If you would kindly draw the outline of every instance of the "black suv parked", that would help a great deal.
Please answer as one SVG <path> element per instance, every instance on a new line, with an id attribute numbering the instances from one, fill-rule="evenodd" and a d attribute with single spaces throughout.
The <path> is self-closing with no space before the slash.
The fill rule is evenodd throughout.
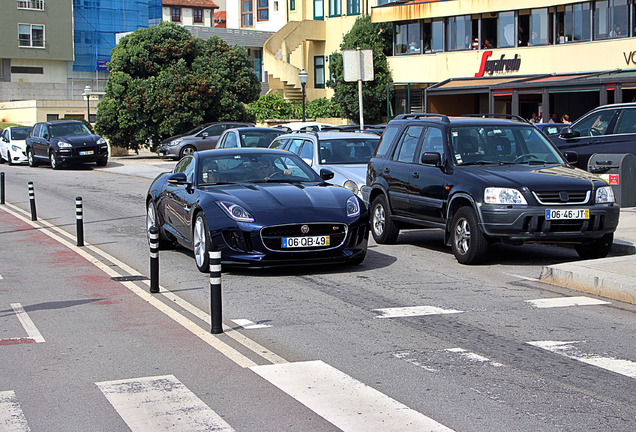
<path id="1" fill-rule="evenodd" d="M 562 154 L 535 127 L 521 119 L 502 119 L 492 115 L 480 117 L 449 117 L 442 115 L 416 114 L 399 116 L 389 123 L 369 163 L 363 197 L 371 206 L 371 232 L 377 243 L 390 243 L 395 241 L 401 228 L 426 227 L 442 228 L 457 260 L 464 264 L 477 263 L 483 258 L 490 242 L 500 240 L 515 244 L 527 242 L 573 242 L 580 256 L 586 258 L 605 257 L 609 252 L 619 217 L 619 209 L 610 186 L 600 178 L 569 165 Z M 573 161 L 576 154 L 567 154 Z"/>
<path id="2" fill-rule="evenodd" d="M 548 137 L 562 151 L 576 151 L 578 155 L 577 167 L 587 170 L 588 162 L 591 156 L 596 153 L 615 154 L 636 153 L 636 103 L 625 103 L 600 106 L 587 113 L 568 128 L 561 130 L 559 134 Z"/>
<path id="3" fill-rule="evenodd" d="M 29 166 L 35 167 L 41 162 L 49 162 L 52 169 L 59 169 L 68 163 L 76 163 L 95 162 L 99 166 L 106 166 L 108 159 L 108 146 L 104 138 L 94 134 L 83 122 L 76 120 L 57 121 L 36 123 L 26 139 L 26 149 Z"/>

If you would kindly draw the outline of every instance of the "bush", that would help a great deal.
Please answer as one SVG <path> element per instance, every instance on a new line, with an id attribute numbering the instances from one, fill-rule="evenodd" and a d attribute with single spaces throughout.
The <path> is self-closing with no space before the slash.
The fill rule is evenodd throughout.
<path id="1" fill-rule="evenodd" d="M 302 101 L 286 101 L 280 93 L 271 93 L 261 96 L 258 100 L 247 105 L 247 112 L 255 117 L 257 121 L 264 121 L 270 119 L 298 119 L 302 117 Z M 305 106 L 306 118 L 319 118 L 341 117 L 341 111 L 339 105 L 327 98 L 320 98 L 311 101 L 307 101 Z"/>

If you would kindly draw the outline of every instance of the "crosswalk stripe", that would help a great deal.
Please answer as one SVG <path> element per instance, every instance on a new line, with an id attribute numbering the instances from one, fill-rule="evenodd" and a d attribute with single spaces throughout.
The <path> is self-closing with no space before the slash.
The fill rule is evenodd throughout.
<path id="1" fill-rule="evenodd" d="M 36 343 L 41 343 L 45 342 L 45 340 L 37 328 L 24 309 L 20 303 L 11 303 L 10 305 L 27 333 L 28 337 Z"/>
<path id="2" fill-rule="evenodd" d="M 533 342 L 526 342 L 530 345 L 535 346 L 554 353 L 601 368 L 632 378 L 636 378 L 636 362 L 627 360 L 581 353 L 580 350 L 574 345 L 582 341 L 531 341 Z"/>
<path id="3" fill-rule="evenodd" d="M 241 327 L 245 329 L 257 329 L 268 328 L 272 327 L 270 325 L 253 323 L 253 321 L 245 319 L 232 319 L 233 322 Z"/>
<path id="4" fill-rule="evenodd" d="M 600 305 L 610 304 L 610 302 L 599 300 L 584 296 L 576 296 L 572 297 L 566 297 L 552 298 L 529 300 L 525 301 L 537 308 L 551 308 L 575 306 Z"/>
<path id="5" fill-rule="evenodd" d="M 23 412 L 20 406 L 14 391 L 2 391 L 0 394 L 0 429 L 4 432 L 31 432 Z"/>
<path id="6" fill-rule="evenodd" d="M 391 318 L 408 317 L 432 315 L 445 314 L 449 314 L 464 313 L 462 311 L 451 309 L 445 309 L 433 306 L 412 306 L 410 307 L 400 307 L 390 308 L 374 309 L 373 311 L 381 314 L 375 318 Z"/>
<path id="7" fill-rule="evenodd" d="M 380 430 L 384 432 L 426 431 L 437 432 L 452 430 L 334 368 L 321 361 L 302 362 L 272 365 L 253 366 L 250 369 L 331 423 L 345 432 Z"/>
<path id="8" fill-rule="evenodd" d="M 96 384 L 128 426 L 134 432 L 164 431 L 179 432 L 211 431 L 226 432 L 234 431 L 228 424 L 176 378 L 172 375 L 161 376 L 101 382 Z"/>

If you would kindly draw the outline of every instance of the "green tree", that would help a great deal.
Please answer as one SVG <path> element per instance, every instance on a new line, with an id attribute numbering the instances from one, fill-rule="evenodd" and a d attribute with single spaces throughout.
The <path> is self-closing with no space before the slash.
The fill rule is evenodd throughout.
<path id="1" fill-rule="evenodd" d="M 373 49 L 374 81 L 363 82 L 363 96 L 364 122 L 369 124 L 382 122 L 386 115 L 386 84 L 392 82 L 391 74 L 388 66 L 387 57 L 392 51 L 392 35 L 390 23 L 371 23 L 369 15 L 357 19 L 353 27 L 344 37 L 340 46 L 341 50 L 361 48 L 362 49 Z M 358 121 L 359 117 L 358 86 L 357 82 L 344 82 L 344 73 L 342 53 L 336 52 L 331 56 L 330 65 L 330 72 L 333 78 L 327 82 L 328 86 L 334 89 L 333 101 L 339 104 L 345 117 Z"/>
<path id="2" fill-rule="evenodd" d="M 254 120 L 246 111 L 245 105 L 259 97 L 260 85 L 244 47 L 231 47 L 217 36 L 205 41 L 195 38 L 185 29 L 172 23 L 163 22 L 159 26 L 138 30 L 123 38 L 111 52 L 110 73 L 107 83 L 104 99 L 99 103 L 95 128 L 101 134 L 109 138 L 113 145 L 137 150 L 142 146 L 151 143 L 155 146 L 165 138 L 206 122 L 231 120 L 242 121 Z"/>

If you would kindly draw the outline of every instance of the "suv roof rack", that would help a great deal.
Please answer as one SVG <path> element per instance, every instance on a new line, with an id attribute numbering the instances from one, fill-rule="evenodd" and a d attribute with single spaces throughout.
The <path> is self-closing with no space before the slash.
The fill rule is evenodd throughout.
<path id="1" fill-rule="evenodd" d="M 293 130 L 289 133 L 295 134 L 306 133 L 316 135 L 314 136 L 318 137 L 318 132 L 313 130 Z"/>
<path id="2" fill-rule="evenodd" d="M 509 119 L 518 121 L 526 123 L 529 123 L 529 121 L 519 115 L 505 114 L 486 113 L 484 114 L 465 114 L 460 117 L 465 117 L 488 118 L 498 118 Z"/>
<path id="3" fill-rule="evenodd" d="M 438 119 L 446 123 L 450 124 L 450 120 L 447 116 L 442 114 L 420 113 L 414 114 L 402 114 L 395 117 L 394 120 L 407 120 L 411 119 L 414 120 L 434 118 Z"/>

